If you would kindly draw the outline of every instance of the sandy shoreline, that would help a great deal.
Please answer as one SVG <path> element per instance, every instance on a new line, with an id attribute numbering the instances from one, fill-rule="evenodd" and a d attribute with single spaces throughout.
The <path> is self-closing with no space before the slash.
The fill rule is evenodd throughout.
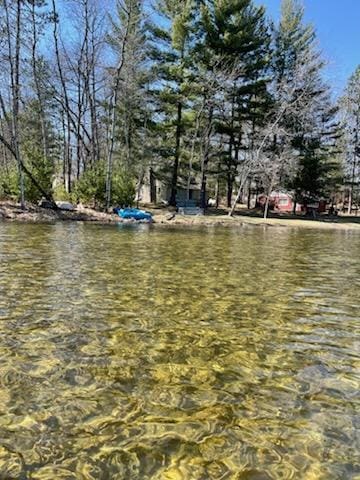
<path id="1" fill-rule="evenodd" d="M 168 226 L 239 227 L 244 226 L 281 227 L 304 228 L 334 230 L 356 230 L 360 231 L 360 219 L 355 218 L 341 217 L 334 219 L 326 217 L 316 220 L 301 218 L 292 218 L 272 217 L 265 220 L 261 217 L 257 216 L 251 216 L 247 213 L 239 213 L 233 217 L 223 214 L 212 213 L 204 216 L 185 216 L 176 214 L 164 209 L 154 209 L 150 208 L 148 209 L 153 215 L 153 225 Z M 25 210 L 21 210 L 18 204 L 11 202 L 5 201 L 0 203 L 0 221 L 10 221 L 34 223 L 53 223 L 59 221 L 78 221 L 98 223 L 102 224 L 133 223 L 137 223 L 131 220 L 123 221 L 115 214 L 110 214 L 79 206 L 76 211 L 72 212 L 59 210 L 57 211 L 41 208 L 35 205 L 27 204 Z"/>
<path id="2" fill-rule="evenodd" d="M 265 220 L 261 217 L 255 217 L 239 213 L 235 217 L 230 217 L 226 215 L 218 215 L 198 217 L 186 217 L 178 215 L 171 221 L 164 219 L 162 215 L 155 215 L 154 219 L 157 224 L 165 225 L 184 226 L 212 226 L 231 227 L 248 226 L 288 228 L 301 228 L 312 229 L 335 230 L 356 230 L 360 232 L 360 223 L 340 220 L 336 221 L 324 220 L 316 220 L 296 218 L 292 219 L 284 218 L 269 218 Z"/>

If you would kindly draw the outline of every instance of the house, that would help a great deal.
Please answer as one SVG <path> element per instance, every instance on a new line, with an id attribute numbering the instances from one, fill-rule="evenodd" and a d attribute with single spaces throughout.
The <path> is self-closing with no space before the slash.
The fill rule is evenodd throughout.
<path id="1" fill-rule="evenodd" d="M 269 205 L 269 209 L 279 213 L 292 213 L 294 208 L 294 202 L 293 197 L 290 193 L 286 192 L 277 191 L 273 191 L 270 195 Z M 296 213 L 317 214 L 326 212 L 326 201 L 323 199 L 309 199 L 305 199 L 301 202 L 296 202 Z M 266 195 L 262 195 L 258 198 L 258 202 L 262 208 L 264 207 L 266 202 Z"/>
<path id="2" fill-rule="evenodd" d="M 270 198 L 274 206 L 274 210 L 280 213 L 292 213 L 294 209 L 294 201 L 292 195 L 286 192 L 275 191 L 271 194 Z M 296 212 L 303 212 L 303 205 L 300 203 L 296 203 Z"/>
<path id="3" fill-rule="evenodd" d="M 169 202 L 171 194 L 171 186 L 167 181 L 157 178 L 152 178 L 152 183 L 147 177 L 140 189 L 138 196 L 138 200 L 143 203 L 152 203 L 165 204 Z M 191 199 L 196 205 L 200 205 L 200 199 L 201 191 L 199 186 L 195 179 L 191 179 L 189 190 L 185 185 L 178 185 L 176 197 L 177 202 L 183 202 Z"/>
<path id="4" fill-rule="evenodd" d="M 274 191 L 270 194 L 269 203 L 269 209 L 281 213 L 292 213 L 294 208 L 294 201 L 292 196 L 290 193 L 278 191 Z M 258 204 L 262 207 L 264 207 L 266 202 L 266 195 L 263 194 L 258 197 Z M 297 202 L 296 207 L 296 212 L 298 213 L 303 211 L 303 205 Z"/>
<path id="5" fill-rule="evenodd" d="M 307 214 L 311 214 L 315 215 L 316 214 L 325 213 L 326 211 L 326 207 L 327 205 L 325 200 L 323 199 L 316 200 L 312 199 L 310 199 L 306 202 L 304 202 L 304 210 Z"/>

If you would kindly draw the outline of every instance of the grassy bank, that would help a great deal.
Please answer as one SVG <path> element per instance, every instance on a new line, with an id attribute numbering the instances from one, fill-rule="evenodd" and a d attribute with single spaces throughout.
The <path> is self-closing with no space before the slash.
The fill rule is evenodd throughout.
<path id="1" fill-rule="evenodd" d="M 145 208 L 152 213 L 155 225 L 170 226 L 218 226 L 229 227 L 249 225 L 271 227 L 286 227 L 343 230 L 360 230 L 360 217 L 354 217 L 340 216 L 331 218 L 327 216 L 322 216 L 317 219 L 303 217 L 271 215 L 268 219 L 264 220 L 258 212 L 239 211 L 233 218 L 228 216 L 226 210 L 218 210 L 210 209 L 206 216 L 187 216 L 179 215 L 165 208 Z M 21 210 L 17 203 L 6 201 L 0 201 L 0 220 L 39 223 L 52 223 L 58 221 L 79 221 L 103 223 L 117 223 L 122 220 L 117 215 L 111 214 L 80 206 L 74 212 L 45 209 L 28 203 L 25 210 Z M 133 221 L 122 221 L 127 224 Z"/>

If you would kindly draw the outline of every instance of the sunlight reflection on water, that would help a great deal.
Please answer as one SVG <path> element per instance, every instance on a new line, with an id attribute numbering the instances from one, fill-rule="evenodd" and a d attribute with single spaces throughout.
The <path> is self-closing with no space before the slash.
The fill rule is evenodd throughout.
<path id="1" fill-rule="evenodd" d="M 232 229 L 192 229 L 122 228 L 80 224 L 26 225 L 0 223 L 0 478 L 27 479 L 205 479 L 298 479 L 303 480 L 359 479 L 359 413 L 360 339 L 359 335 L 360 237 L 349 233 L 254 228 Z"/>

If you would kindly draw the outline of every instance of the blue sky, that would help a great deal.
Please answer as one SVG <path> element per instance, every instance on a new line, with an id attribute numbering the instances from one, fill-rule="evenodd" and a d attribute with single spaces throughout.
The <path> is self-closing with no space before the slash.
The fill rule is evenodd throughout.
<path id="1" fill-rule="evenodd" d="M 328 64 L 325 74 L 328 80 L 333 86 L 335 95 L 338 95 L 344 87 L 349 77 L 360 63 L 360 0 L 302 0 L 305 7 L 305 17 L 306 21 L 312 23 L 317 31 L 320 47 Z M 269 16 L 276 20 L 279 19 L 281 0 L 255 0 L 256 3 L 265 5 Z"/>

